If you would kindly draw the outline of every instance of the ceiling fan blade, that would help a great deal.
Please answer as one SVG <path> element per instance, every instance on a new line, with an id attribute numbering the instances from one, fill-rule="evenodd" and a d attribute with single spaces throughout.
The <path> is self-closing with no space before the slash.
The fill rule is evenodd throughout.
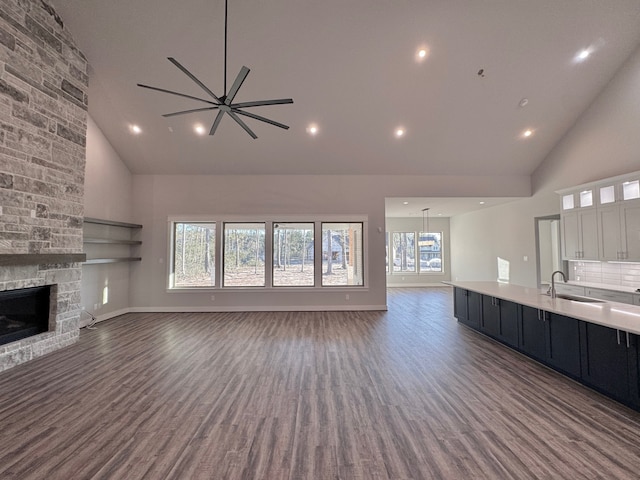
<path id="1" fill-rule="evenodd" d="M 172 57 L 168 57 L 168 60 L 172 63 L 193 81 L 199 86 L 207 93 L 219 103 L 222 103 L 218 97 L 207 87 L 198 79 L 174 58 Z"/>
<path id="2" fill-rule="evenodd" d="M 167 114 L 163 114 L 162 116 L 167 118 L 180 115 L 198 112 L 205 111 L 213 110 L 219 108 L 218 106 L 214 106 L 210 107 L 206 107 L 176 112 L 171 113 Z"/>
<path id="3" fill-rule="evenodd" d="M 289 126 L 283 124 L 252 113 L 239 110 L 236 110 L 235 113 L 236 113 L 250 117 L 273 125 L 284 129 L 289 129 Z"/>
<path id="4" fill-rule="evenodd" d="M 237 93 L 242 84 L 251 70 L 245 66 L 243 66 L 240 71 L 233 84 L 228 94 L 225 99 L 225 104 L 230 105 Z"/>
<path id="5" fill-rule="evenodd" d="M 220 110 L 222 111 L 219 111 L 210 130 L 209 135 L 214 135 L 217 128 L 224 114 L 224 111 Z"/>
<path id="6" fill-rule="evenodd" d="M 292 99 L 276 99 L 274 100 L 270 100 L 254 101 L 238 103 L 229 105 L 233 108 L 240 108 L 258 106 L 270 105 L 283 104 L 290 104 L 294 103 Z"/>
<path id="7" fill-rule="evenodd" d="M 187 98 L 199 101 L 213 105 L 219 105 L 214 102 L 200 98 L 185 94 L 177 92 L 156 87 L 146 85 L 142 84 L 137 84 L 137 86 L 157 91 Z"/>
<path id="8" fill-rule="evenodd" d="M 233 111 L 228 111 L 228 114 L 246 131 L 253 139 L 257 139 L 257 136 Z"/>

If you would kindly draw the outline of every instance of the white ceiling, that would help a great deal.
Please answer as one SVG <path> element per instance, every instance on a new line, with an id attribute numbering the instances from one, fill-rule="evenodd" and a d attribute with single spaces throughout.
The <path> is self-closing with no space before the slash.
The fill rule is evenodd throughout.
<path id="1" fill-rule="evenodd" d="M 201 97 L 207 95 L 165 58 L 173 56 L 220 96 L 223 88 L 223 0 L 55 0 L 55 7 L 92 66 L 88 110 L 133 173 L 190 174 L 343 174 L 512 175 L 531 174 L 640 42 L 640 0 L 304 0 L 229 0 L 229 37 L 228 82 L 230 86 L 242 64 L 252 69 L 235 101 L 293 97 L 295 104 L 252 108 L 251 112 L 291 125 L 288 131 L 250 119 L 245 120 L 260 138 L 254 140 L 226 115 L 215 136 L 198 137 L 191 128 L 199 120 L 209 129 L 215 114 L 211 112 L 164 119 L 160 114 L 202 106 L 190 100 L 142 89 L 135 84 L 144 83 Z M 574 63 L 573 56 L 583 48 L 591 48 L 594 54 L 584 63 Z M 414 60 L 419 46 L 429 48 L 428 58 L 420 64 Z M 311 138 L 305 131 L 310 122 L 318 122 L 321 133 Z M 393 129 L 401 124 L 408 132 L 403 139 L 394 138 Z M 131 123 L 139 124 L 144 132 L 136 137 L 128 131 Z M 526 140 L 519 137 L 526 128 L 534 129 L 534 135 Z M 522 98 L 529 99 L 526 108 L 518 107 Z"/>

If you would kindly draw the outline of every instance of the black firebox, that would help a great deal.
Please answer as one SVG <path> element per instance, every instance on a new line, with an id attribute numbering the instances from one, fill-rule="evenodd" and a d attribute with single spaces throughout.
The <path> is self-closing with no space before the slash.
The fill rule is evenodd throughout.
<path id="1" fill-rule="evenodd" d="M 47 331 L 49 322 L 50 300 L 50 286 L 27 288 L 0 292 L 0 345 L 12 342 Z"/>

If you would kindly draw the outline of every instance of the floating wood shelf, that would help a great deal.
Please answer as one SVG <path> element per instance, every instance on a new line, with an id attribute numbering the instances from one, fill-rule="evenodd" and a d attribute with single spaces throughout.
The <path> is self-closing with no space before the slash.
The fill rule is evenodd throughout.
<path id="1" fill-rule="evenodd" d="M 97 218 L 84 217 L 84 223 L 96 224 L 103 225 L 120 227 L 129 228 L 143 228 L 143 226 L 139 224 L 135 224 L 131 223 L 114 221 L 110 220 L 96 219 Z"/>
<path id="2" fill-rule="evenodd" d="M 111 238 L 108 234 L 104 237 L 83 237 L 83 244 L 106 245 L 116 245 L 137 246 L 143 243 L 138 240 Z M 131 229 L 141 229 L 143 225 L 124 222 L 85 217 L 84 224 L 92 224 Z M 116 263 L 142 261 L 141 257 L 109 257 L 105 256 L 100 258 L 92 258 L 84 260 L 84 265 L 107 264 Z M 93 255 L 108 255 L 113 253 L 104 250 L 100 253 L 94 251 Z"/>
<path id="3" fill-rule="evenodd" d="M 84 237 L 83 243 L 98 244 L 111 244 L 134 245 L 140 245 L 143 243 L 140 241 L 132 240 L 118 239 L 96 238 L 90 238 Z"/>
<path id="4" fill-rule="evenodd" d="M 122 257 L 118 258 L 101 258 L 89 259 L 84 262 L 84 265 L 99 264 L 105 264 L 116 263 L 129 262 L 140 261 L 143 259 L 140 257 Z"/>

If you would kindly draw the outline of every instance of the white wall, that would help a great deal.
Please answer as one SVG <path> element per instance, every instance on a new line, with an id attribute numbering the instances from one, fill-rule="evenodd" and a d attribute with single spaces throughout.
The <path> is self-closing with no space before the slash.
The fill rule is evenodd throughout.
<path id="1" fill-rule="evenodd" d="M 450 272 L 450 239 L 449 218 L 429 218 L 429 228 L 431 232 L 442 232 L 443 273 L 410 273 L 406 272 L 402 273 L 398 272 L 387 274 L 387 286 L 417 286 L 442 285 L 441 282 L 451 279 Z M 386 220 L 386 230 L 389 232 L 418 232 L 422 231 L 422 216 L 418 217 L 410 217 L 398 218 L 388 217 Z"/>
<path id="2" fill-rule="evenodd" d="M 132 265 L 132 285 L 131 306 L 139 310 L 212 310 L 361 308 L 384 308 L 386 304 L 385 243 L 385 197 L 403 196 L 528 196 L 530 192 L 529 177 L 495 178 L 491 177 L 373 176 L 185 176 L 135 175 L 133 189 L 134 219 L 145 226 L 142 230 L 142 262 Z M 204 215 L 208 214 L 233 215 L 364 215 L 368 217 L 368 229 L 365 233 L 368 239 L 367 288 L 349 292 L 349 301 L 345 297 L 345 291 L 326 289 L 320 292 L 247 291 L 217 290 L 213 302 L 210 292 L 180 293 L 167 291 L 168 233 L 168 218 L 177 215 Z"/>
<path id="3" fill-rule="evenodd" d="M 637 131 L 640 121 L 640 50 L 638 49 L 620 70 L 573 127 L 554 148 L 532 177 L 532 183 L 535 193 L 531 198 L 452 218 L 451 222 L 452 252 L 452 279 L 457 280 L 493 280 L 497 278 L 496 257 L 500 256 L 511 262 L 511 283 L 532 287 L 536 286 L 534 217 L 558 214 L 560 210 L 558 197 L 555 190 L 635 171 L 640 170 L 640 136 Z M 528 263 L 523 260 L 524 256 L 528 256 Z"/>
<path id="4" fill-rule="evenodd" d="M 85 216 L 96 218 L 126 222 L 133 222 L 132 197 L 133 176 L 92 118 L 89 115 L 87 129 L 87 155 L 85 175 Z M 83 270 L 81 290 L 81 302 L 84 309 L 101 319 L 109 318 L 122 312 L 129 308 L 130 274 L 130 264 L 126 263 L 84 265 Z M 85 230 L 87 234 L 96 236 L 106 231 L 106 227 L 86 225 Z M 89 317 L 83 314 L 80 325 L 86 325 L 89 321 Z M 128 256 L 118 250 L 114 255 L 119 256 Z M 105 286 L 108 290 L 108 298 L 104 298 Z M 123 239 L 122 232 L 114 232 Z M 86 245 L 85 251 L 93 247 Z M 119 246 L 109 248 L 123 249 Z"/>

